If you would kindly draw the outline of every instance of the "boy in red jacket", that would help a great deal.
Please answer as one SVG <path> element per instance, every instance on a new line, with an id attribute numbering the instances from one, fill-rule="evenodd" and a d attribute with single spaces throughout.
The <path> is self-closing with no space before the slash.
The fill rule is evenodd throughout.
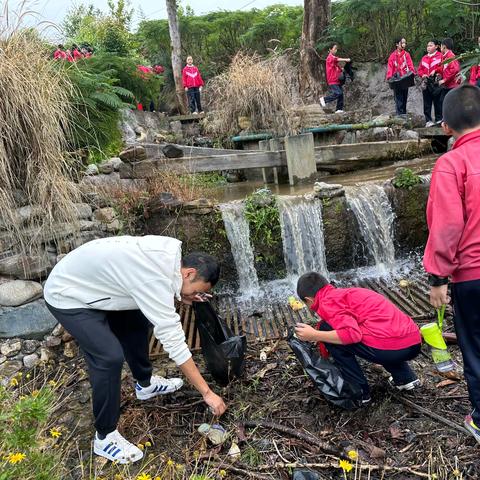
<path id="1" fill-rule="evenodd" d="M 442 79 L 438 84 L 442 86 L 441 99 L 441 104 L 443 105 L 444 100 L 449 91 L 460 86 L 461 80 L 459 75 L 460 71 L 460 64 L 457 59 L 445 64 L 443 64 Z M 441 43 L 442 60 L 445 61 L 456 57 L 452 50 L 453 48 L 453 40 L 450 38 L 444 38 Z"/>
<path id="2" fill-rule="evenodd" d="M 437 49 L 438 41 L 434 40 L 430 40 L 427 44 L 427 53 L 421 60 L 417 70 L 418 74 L 423 80 L 423 91 L 422 89 L 424 108 L 424 112 L 426 123 L 425 127 L 430 127 L 435 125 L 435 123 L 440 123 L 442 118 L 440 95 L 434 91 L 436 75 L 441 75 L 443 68 L 441 64 L 442 62 L 442 53 Z M 432 104 L 433 102 L 435 114 L 435 122 L 432 121 L 431 111 L 432 109 Z"/>
<path id="3" fill-rule="evenodd" d="M 190 111 L 194 114 L 203 113 L 200 98 L 200 93 L 204 83 L 200 73 L 197 67 L 193 65 L 193 58 L 189 55 L 186 59 L 187 63 L 182 72 L 182 79 L 184 88 L 187 93 Z"/>
<path id="4" fill-rule="evenodd" d="M 444 102 L 444 121 L 442 125 L 445 132 L 456 139 L 452 149 L 438 159 L 433 170 L 427 207 L 427 219 L 429 234 L 423 261 L 425 269 L 429 274 L 430 292 L 430 302 L 436 309 L 449 302 L 447 290 L 449 279 L 452 283 L 452 293 L 454 309 L 454 321 L 458 344 L 462 353 L 469 397 L 474 409 L 472 415 L 465 418 L 465 426 L 480 443 L 480 203 L 480 88 L 469 85 L 465 85 L 449 91 Z"/>
<path id="5" fill-rule="evenodd" d="M 405 38 L 398 38 L 395 42 L 396 50 L 392 52 L 388 59 L 386 79 L 387 81 L 396 76 L 401 77 L 410 72 L 416 73 L 410 54 L 405 50 L 406 46 L 406 42 Z M 406 115 L 407 111 L 408 88 L 398 88 L 394 88 L 394 96 L 397 116 Z"/>
<path id="6" fill-rule="evenodd" d="M 342 69 L 339 65 L 339 62 L 350 62 L 350 58 L 340 58 L 336 56 L 338 46 L 336 43 L 332 43 L 329 47 L 329 53 L 326 60 L 326 71 L 327 83 L 329 87 L 329 95 L 320 97 L 320 103 L 323 108 L 328 103 L 335 101 L 337 101 L 335 113 L 343 113 L 344 103 L 344 95 L 339 76 L 342 74 Z"/>
<path id="7" fill-rule="evenodd" d="M 363 288 L 336 288 L 317 272 L 311 272 L 301 276 L 297 284 L 297 294 L 321 319 L 319 330 L 302 323 L 296 325 L 296 335 L 300 340 L 326 343 L 327 348 L 347 380 L 362 387 L 364 404 L 370 402 L 370 394 L 368 382 L 357 360 L 357 356 L 373 363 L 382 365 L 391 375 L 391 380 L 398 390 L 410 390 L 419 385 L 419 381 L 407 362 L 419 354 L 421 347 L 421 336 L 418 328 L 414 321 L 379 293 Z"/>

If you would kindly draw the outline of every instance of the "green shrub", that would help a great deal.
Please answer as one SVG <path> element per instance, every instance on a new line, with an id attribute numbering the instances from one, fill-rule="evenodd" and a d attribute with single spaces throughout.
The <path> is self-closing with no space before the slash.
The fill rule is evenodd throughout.
<path id="1" fill-rule="evenodd" d="M 393 178 L 392 184 L 397 188 L 401 188 L 410 190 L 417 184 L 421 183 L 421 180 L 419 176 L 415 174 L 412 170 L 408 168 L 404 168 L 397 172 L 394 179 Z"/>

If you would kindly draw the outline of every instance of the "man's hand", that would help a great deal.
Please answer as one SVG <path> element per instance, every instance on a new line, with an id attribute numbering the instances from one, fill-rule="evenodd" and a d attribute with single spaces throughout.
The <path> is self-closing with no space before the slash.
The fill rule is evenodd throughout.
<path id="1" fill-rule="evenodd" d="M 445 83 L 445 79 L 444 81 L 443 79 L 439 81 L 439 85 L 443 85 Z"/>
<path id="2" fill-rule="evenodd" d="M 186 93 L 188 90 L 188 88 L 186 86 L 185 89 Z"/>
<path id="3" fill-rule="evenodd" d="M 432 306 L 436 308 L 440 308 L 441 306 L 449 303 L 450 299 L 448 295 L 448 285 L 446 284 L 441 286 L 435 287 L 431 287 L 430 292 L 430 302 Z"/>
<path id="4" fill-rule="evenodd" d="M 317 341 L 318 335 L 318 331 L 309 325 L 302 323 L 298 323 L 295 327 L 295 331 L 296 335 L 300 340 L 305 341 Z"/>
<path id="5" fill-rule="evenodd" d="M 208 390 L 203 397 L 205 402 L 210 408 L 210 409 L 214 415 L 220 416 L 224 413 L 227 408 L 222 398 L 214 393 L 212 390 Z"/>

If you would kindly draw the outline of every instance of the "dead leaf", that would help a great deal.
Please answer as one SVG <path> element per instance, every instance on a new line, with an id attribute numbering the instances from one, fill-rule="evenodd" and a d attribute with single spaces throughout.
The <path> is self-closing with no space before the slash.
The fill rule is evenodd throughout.
<path id="1" fill-rule="evenodd" d="M 269 363 L 271 364 L 267 364 L 265 367 L 255 374 L 255 377 L 262 378 L 264 378 L 265 374 L 269 371 L 274 369 L 277 367 L 277 363 Z"/>
<path id="2" fill-rule="evenodd" d="M 365 444 L 365 446 L 364 447 L 368 454 L 372 459 L 382 459 L 386 457 L 386 452 L 382 449 L 373 445 L 369 444 Z"/>
<path id="3" fill-rule="evenodd" d="M 403 439 L 404 436 L 400 427 L 400 425 L 398 422 L 394 422 L 390 427 L 390 434 L 392 439 Z"/>
<path id="4" fill-rule="evenodd" d="M 445 377 L 445 378 L 459 381 L 463 379 L 462 374 L 454 370 L 450 370 L 452 371 L 444 372 L 438 372 L 441 376 Z"/>
<path id="5" fill-rule="evenodd" d="M 240 443 L 245 442 L 247 441 L 247 437 L 246 432 L 244 425 L 240 424 L 238 426 L 237 424 L 236 434 L 238 438 L 238 442 Z"/>
<path id="6" fill-rule="evenodd" d="M 440 382 L 436 384 L 436 388 L 441 388 L 445 387 L 449 385 L 456 384 L 457 382 L 457 380 L 449 379 L 445 379 L 447 380 L 440 381 Z"/>

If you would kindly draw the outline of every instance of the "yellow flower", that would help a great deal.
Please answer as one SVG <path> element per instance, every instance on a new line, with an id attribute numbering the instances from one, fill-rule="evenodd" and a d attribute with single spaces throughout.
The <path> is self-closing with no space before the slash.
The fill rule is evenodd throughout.
<path id="1" fill-rule="evenodd" d="M 153 479 L 155 480 L 162 480 L 160 476 L 158 476 Z"/>
<path id="2" fill-rule="evenodd" d="M 33 390 L 31 396 L 32 394 L 32 397 L 36 398 L 39 394 L 40 392 L 37 390 Z"/>
<path id="3" fill-rule="evenodd" d="M 167 462 L 167 466 L 171 466 L 175 465 L 175 462 L 171 459 L 169 458 Z"/>
<path id="4" fill-rule="evenodd" d="M 122 475 L 120 474 L 115 474 L 114 476 L 114 480 L 124 480 Z"/>
<path id="5" fill-rule="evenodd" d="M 16 379 L 15 377 L 10 380 L 10 386 L 14 387 L 18 386 L 19 382 L 18 383 L 17 377 Z"/>
<path id="6" fill-rule="evenodd" d="M 152 478 L 149 474 L 143 473 L 137 476 L 137 480 L 152 480 Z"/>
<path id="7" fill-rule="evenodd" d="M 144 445 L 146 446 L 144 447 L 151 447 L 152 445 L 153 444 L 149 441 L 146 441 Z"/>
<path id="8" fill-rule="evenodd" d="M 31 375 L 28 373 L 26 376 L 27 379 L 30 379 Z"/>
<path id="9" fill-rule="evenodd" d="M 16 375 L 21 378 L 23 375 L 23 374 L 24 373 L 20 372 Z"/>
<path id="10" fill-rule="evenodd" d="M 355 450 L 351 450 L 347 452 L 347 456 L 352 460 L 356 460 L 358 457 L 358 452 Z"/>
<path id="11" fill-rule="evenodd" d="M 57 382 L 53 380 L 51 380 L 47 383 L 52 387 L 56 387 L 57 386 Z"/>
<path id="12" fill-rule="evenodd" d="M 339 460 L 339 467 L 345 472 L 349 472 L 351 469 L 352 471 L 353 466 L 349 461 L 345 460 Z"/>
<path id="13" fill-rule="evenodd" d="M 143 451 L 145 447 L 144 446 L 143 444 L 139 443 L 137 446 L 139 449 Z"/>
<path id="14" fill-rule="evenodd" d="M 221 478 L 225 477 L 227 474 L 227 472 L 226 471 L 222 469 L 222 470 L 219 471 L 219 474 Z"/>
<path id="15" fill-rule="evenodd" d="M 6 457 L 6 459 L 7 461 L 12 464 L 16 464 L 22 461 L 26 458 L 26 455 L 22 453 L 14 453 L 10 454 Z"/>
<path id="16" fill-rule="evenodd" d="M 50 435 L 54 438 L 59 438 L 62 434 L 59 430 L 55 428 L 51 428 L 49 432 L 50 432 Z"/>

